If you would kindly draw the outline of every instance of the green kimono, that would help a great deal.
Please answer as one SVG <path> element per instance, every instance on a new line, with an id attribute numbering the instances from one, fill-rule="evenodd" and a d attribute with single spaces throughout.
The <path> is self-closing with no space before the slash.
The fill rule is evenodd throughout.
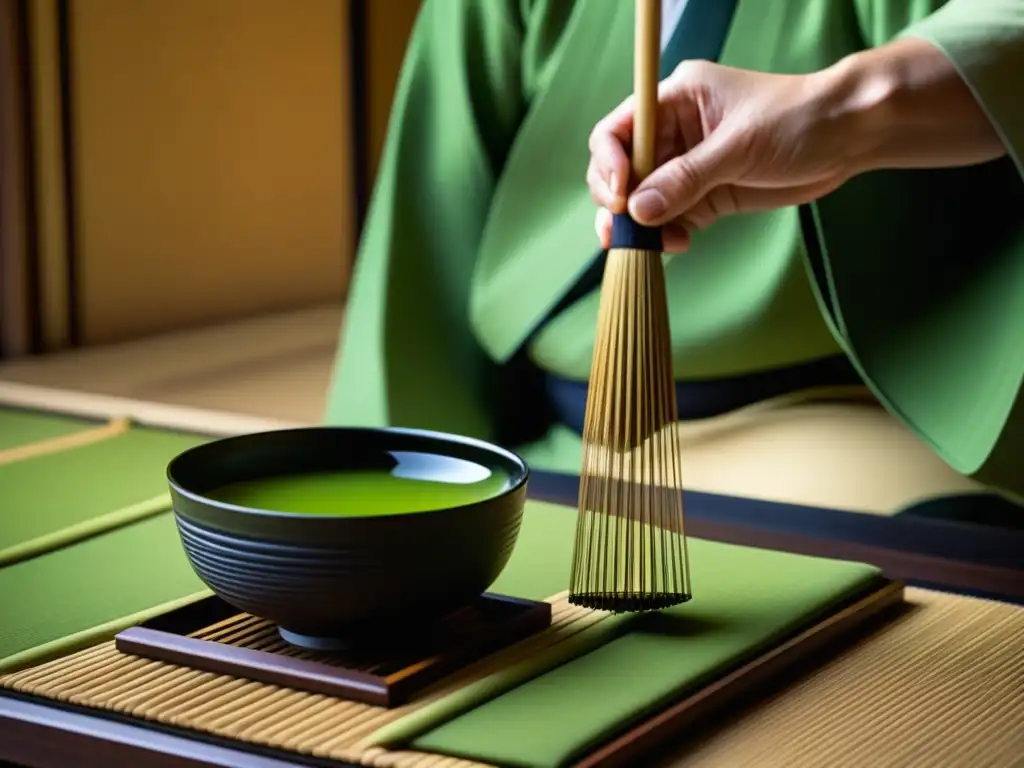
<path id="1" fill-rule="evenodd" d="M 596 290 L 548 316 L 595 257 L 594 210 L 585 182 L 588 136 L 595 123 L 631 92 L 634 3 L 614 0 L 426 0 L 415 28 L 395 96 L 390 128 L 356 268 L 327 414 L 329 424 L 417 426 L 513 443 L 536 468 L 578 470 L 579 439 L 556 425 L 510 440 L 508 426 L 528 420 L 530 380 L 521 361 L 564 378 L 586 380 L 593 348 L 598 298 Z M 1001 0 L 738 0 L 719 59 L 724 65 L 795 74 L 824 68 L 850 53 L 903 35 L 927 38 L 951 57 L 1009 147 L 1009 158 L 968 169 L 878 172 L 860 176 L 812 206 L 730 217 L 695 235 L 689 253 L 666 264 L 675 369 L 680 380 L 748 374 L 845 352 L 881 402 L 956 470 L 1002 490 L 1024 495 L 1024 404 L 1020 395 L 1024 366 L 1024 102 L 1018 87 L 1024 72 L 1024 1 Z M 682 24 L 701 25 L 688 6 Z"/>

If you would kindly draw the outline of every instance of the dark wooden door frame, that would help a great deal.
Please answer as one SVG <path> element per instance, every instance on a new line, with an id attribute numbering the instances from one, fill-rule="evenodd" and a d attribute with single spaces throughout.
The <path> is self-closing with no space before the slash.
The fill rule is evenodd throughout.
<path id="1" fill-rule="evenodd" d="M 0 357 L 17 356 L 37 352 L 41 348 L 42 332 L 38 298 L 39 280 L 36 255 L 36 225 L 33 156 L 33 118 L 27 0 L 0 0 Z"/>
<path id="2" fill-rule="evenodd" d="M 389 4 L 378 1 L 376 14 L 370 0 L 348 0 L 346 24 L 349 55 L 348 68 L 350 83 L 351 130 L 350 143 L 352 159 L 350 172 L 355 203 L 354 214 L 357 244 L 365 224 L 375 180 L 384 150 L 387 116 L 384 125 L 379 125 L 382 115 L 390 112 L 409 41 L 406 35 L 411 33 L 422 4 L 420 0 L 403 0 L 400 20 L 395 22 L 391 14 L 379 10 Z M 400 37 L 400 47 L 395 50 L 389 46 Z M 413 16 L 407 15 L 414 2 Z M 372 47 L 389 41 L 376 50 Z"/>
<path id="3" fill-rule="evenodd" d="M 354 220 L 357 245 L 360 238 L 368 207 L 370 194 L 370 162 L 369 119 L 370 57 L 368 53 L 368 18 L 366 0 L 349 0 L 346 36 L 348 41 L 349 53 L 348 71 L 350 80 L 351 138 L 351 171 L 353 195 L 355 203 Z"/>

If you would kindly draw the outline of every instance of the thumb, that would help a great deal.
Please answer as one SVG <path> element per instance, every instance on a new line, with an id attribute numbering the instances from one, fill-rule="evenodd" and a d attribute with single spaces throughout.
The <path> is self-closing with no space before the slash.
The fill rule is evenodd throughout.
<path id="1" fill-rule="evenodd" d="M 628 207 L 631 216 L 639 223 L 649 226 L 661 226 L 677 218 L 690 209 L 713 189 L 723 184 L 736 182 L 743 153 L 736 150 L 739 143 L 733 142 L 723 131 L 716 131 L 685 154 L 673 158 L 659 167 L 638 186 L 630 197 Z"/>

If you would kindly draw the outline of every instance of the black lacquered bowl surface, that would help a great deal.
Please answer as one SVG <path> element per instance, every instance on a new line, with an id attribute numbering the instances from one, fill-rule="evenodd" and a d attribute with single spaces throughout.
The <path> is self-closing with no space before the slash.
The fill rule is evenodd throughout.
<path id="1" fill-rule="evenodd" d="M 509 559 L 519 531 L 528 477 L 526 463 L 513 453 L 484 442 L 457 436 L 416 430 L 327 427 L 314 427 L 266 432 L 218 440 L 189 449 L 170 462 L 168 476 L 176 522 L 187 557 L 197 574 L 214 592 L 240 610 L 273 621 L 290 637 L 347 639 L 402 631 L 402 627 L 418 625 L 475 599 L 493 583 Z M 228 484 L 289 474 L 392 467 L 395 452 L 469 461 L 509 476 L 505 489 L 476 503 L 432 511 L 368 517 L 341 517 L 282 513 L 232 505 L 208 496 Z"/>

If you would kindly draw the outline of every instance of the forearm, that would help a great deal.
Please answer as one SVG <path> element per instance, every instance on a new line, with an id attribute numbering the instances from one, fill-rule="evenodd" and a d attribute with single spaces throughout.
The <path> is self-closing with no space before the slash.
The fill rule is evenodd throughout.
<path id="1" fill-rule="evenodd" d="M 934 168 L 970 165 L 993 160 L 1005 154 L 1006 150 L 990 120 L 953 65 L 942 52 L 926 41 L 917 39 L 904 39 L 849 56 L 818 75 L 826 114 L 849 140 L 848 151 L 853 174 L 883 168 Z"/>

